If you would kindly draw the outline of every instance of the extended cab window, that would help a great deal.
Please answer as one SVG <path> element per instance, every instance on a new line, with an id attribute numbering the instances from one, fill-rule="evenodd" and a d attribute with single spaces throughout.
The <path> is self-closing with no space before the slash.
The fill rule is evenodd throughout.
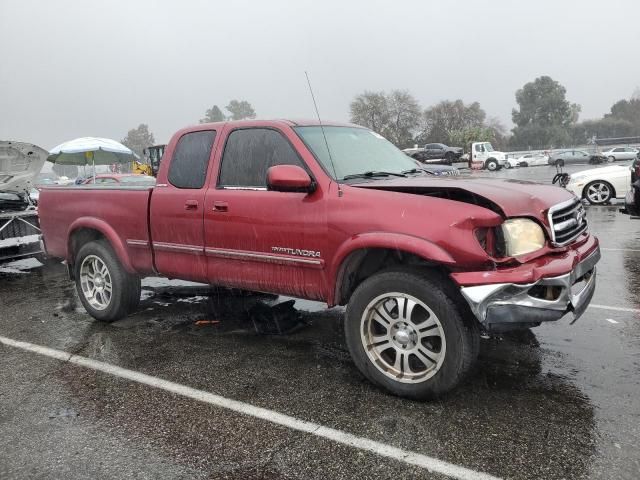
<path id="1" fill-rule="evenodd" d="M 182 136 L 178 141 L 171 162 L 168 175 L 168 181 L 177 188 L 190 189 L 198 189 L 204 186 L 208 164 L 213 143 L 214 143 L 216 132 L 212 130 L 207 130 L 188 133 Z"/>
<path id="2" fill-rule="evenodd" d="M 231 132 L 226 142 L 223 156 L 218 185 L 224 187 L 266 187 L 266 175 L 269 167 L 277 165 L 295 165 L 305 168 L 303 163 L 293 148 L 282 134 L 274 130 L 262 128 L 253 128 L 249 129 L 241 129 Z"/>

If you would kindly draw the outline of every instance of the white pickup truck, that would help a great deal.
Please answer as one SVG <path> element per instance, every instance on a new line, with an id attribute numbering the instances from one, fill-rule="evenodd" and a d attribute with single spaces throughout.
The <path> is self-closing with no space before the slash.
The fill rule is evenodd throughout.
<path id="1" fill-rule="evenodd" d="M 486 169 L 492 171 L 500 170 L 505 164 L 507 160 L 505 152 L 496 151 L 490 142 L 472 142 L 471 144 L 469 162 L 469 167 L 473 169 Z"/>

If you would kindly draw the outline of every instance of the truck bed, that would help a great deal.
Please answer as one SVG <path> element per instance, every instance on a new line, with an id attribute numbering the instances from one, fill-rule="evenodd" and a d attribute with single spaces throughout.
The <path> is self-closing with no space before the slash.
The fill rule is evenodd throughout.
<path id="1" fill-rule="evenodd" d="M 43 187 L 40 196 L 40 205 L 39 209 L 42 230 L 47 232 L 46 248 L 49 255 L 71 260 L 70 246 L 67 241 L 73 232 L 79 232 L 79 228 L 93 228 L 103 233 L 110 241 L 115 249 L 125 254 L 119 257 L 129 259 L 129 265 L 125 264 L 126 270 L 145 274 L 153 273 L 153 257 L 150 244 L 149 227 L 149 204 L 153 188 L 148 186 L 101 186 L 87 185 L 62 187 L 57 186 Z M 135 243 L 127 241 L 132 239 L 137 239 Z"/>

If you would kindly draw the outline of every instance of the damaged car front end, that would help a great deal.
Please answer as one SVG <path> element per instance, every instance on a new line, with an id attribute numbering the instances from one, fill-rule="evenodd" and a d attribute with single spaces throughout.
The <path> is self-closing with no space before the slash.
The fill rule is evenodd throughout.
<path id="1" fill-rule="evenodd" d="M 40 171 L 48 155 L 47 151 L 35 145 L 26 143 L 9 141 L 0 141 L 0 262 L 30 257 L 42 257 L 44 253 L 38 216 L 37 208 L 29 193 L 34 187 L 33 183 L 35 178 Z"/>
<path id="2" fill-rule="evenodd" d="M 588 234 L 588 225 L 582 203 L 576 198 L 553 206 L 548 210 L 546 227 L 549 239 L 545 238 L 544 231 L 541 226 L 539 242 L 528 242 L 529 249 L 524 251 L 520 263 L 498 266 L 494 271 L 468 272 L 452 275 L 461 287 L 460 291 L 476 317 L 487 331 L 498 332 L 531 327 L 545 322 L 556 321 L 572 311 L 575 321 L 583 314 L 592 299 L 596 285 L 596 265 L 601 257 L 598 240 Z M 544 251 L 545 255 L 535 257 L 535 250 Z M 533 253 L 535 258 L 527 259 L 526 253 Z M 509 255 L 513 258 L 519 255 Z"/>

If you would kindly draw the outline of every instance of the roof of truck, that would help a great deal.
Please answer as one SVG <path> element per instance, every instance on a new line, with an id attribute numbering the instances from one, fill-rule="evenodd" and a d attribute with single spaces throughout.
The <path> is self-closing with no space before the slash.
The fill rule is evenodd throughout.
<path id="1" fill-rule="evenodd" d="M 245 120 L 229 121 L 201 124 L 198 126 L 209 125 L 221 126 L 225 125 L 238 126 L 254 126 L 262 125 L 262 126 L 271 124 L 276 125 L 281 124 L 285 124 L 289 126 L 319 126 L 320 122 L 316 119 L 266 119 L 262 120 L 257 119 L 255 120 Z M 355 127 L 364 128 L 358 125 L 346 122 L 341 122 L 329 120 L 325 120 L 321 122 L 323 126 L 334 126 Z"/>

